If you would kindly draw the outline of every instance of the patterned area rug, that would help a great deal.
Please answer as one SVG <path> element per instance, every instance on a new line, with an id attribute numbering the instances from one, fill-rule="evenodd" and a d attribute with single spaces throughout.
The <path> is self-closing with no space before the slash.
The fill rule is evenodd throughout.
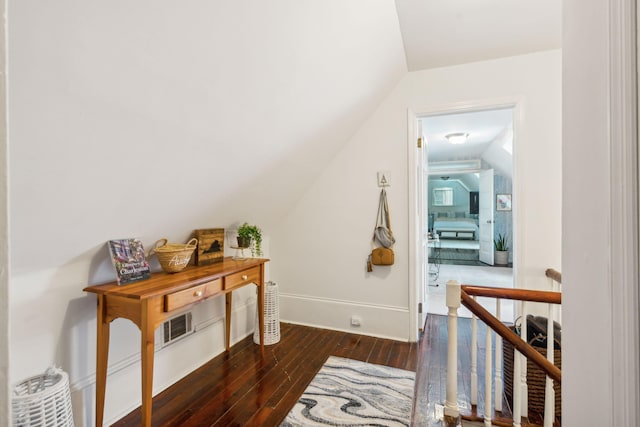
<path id="1" fill-rule="evenodd" d="M 281 427 L 306 426 L 409 426 L 410 422 L 414 388 L 415 373 L 409 371 L 343 358 L 331 356 L 316 375 L 286 418 Z"/>

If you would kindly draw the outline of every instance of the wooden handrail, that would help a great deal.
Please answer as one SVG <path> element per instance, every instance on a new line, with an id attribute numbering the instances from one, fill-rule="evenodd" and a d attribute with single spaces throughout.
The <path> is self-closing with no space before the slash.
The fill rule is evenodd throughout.
<path id="1" fill-rule="evenodd" d="M 550 268 L 545 271 L 545 276 L 559 283 L 562 283 L 562 277 L 561 273 L 556 270 L 552 268 Z"/>
<path id="2" fill-rule="evenodd" d="M 504 299 L 528 301 L 537 302 L 557 304 L 561 304 L 561 293 L 559 292 L 517 289 L 477 286 L 471 285 L 461 285 L 461 290 L 472 296 L 478 296 Z"/>
<path id="3" fill-rule="evenodd" d="M 498 333 L 501 337 L 509 342 L 519 351 L 538 366 L 550 377 L 561 384 L 561 370 L 556 366 L 550 362 L 541 354 L 491 314 L 468 294 L 465 288 L 470 288 L 477 291 L 478 287 L 464 285 L 461 290 L 461 302 L 489 327 Z M 555 294 L 551 292 L 535 291 L 526 291 L 536 293 Z M 480 296 L 492 296 L 490 295 L 477 295 Z M 542 302 L 550 302 L 548 301 L 539 301 Z"/>

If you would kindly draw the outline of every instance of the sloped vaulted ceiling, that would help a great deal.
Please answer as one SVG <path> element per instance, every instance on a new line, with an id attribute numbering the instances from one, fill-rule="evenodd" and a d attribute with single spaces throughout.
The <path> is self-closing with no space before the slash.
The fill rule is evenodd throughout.
<path id="1" fill-rule="evenodd" d="M 189 1 L 158 0 L 93 2 L 24 0 L 9 3 L 9 104 L 11 155 L 12 258 L 15 271 L 59 264 L 91 255 L 106 239 L 134 235 L 149 241 L 163 236 L 178 239 L 197 227 L 225 226 L 246 219 L 268 226 L 286 211 L 407 70 L 395 6 L 393 0 L 362 0 L 338 1 L 291 0 Z M 56 242 L 56 252 L 34 245 L 30 236 L 37 228 L 39 241 Z"/>
<path id="2" fill-rule="evenodd" d="M 416 0 L 396 0 L 397 7 L 409 71 L 453 65 L 561 48 L 561 19 L 562 2 L 557 0 L 518 1 L 500 0 L 456 0 L 438 1 Z"/>

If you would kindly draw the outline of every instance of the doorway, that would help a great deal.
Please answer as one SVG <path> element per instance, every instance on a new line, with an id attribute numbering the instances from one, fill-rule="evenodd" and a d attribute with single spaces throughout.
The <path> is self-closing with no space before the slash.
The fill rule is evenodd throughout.
<path id="1" fill-rule="evenodd" d="M 413 114 L 416 135 L 422 142 L 422 149 L 415 150 L 416 177 L 415 191 L 409 192 L 416 198 L 414 206 L 417 218 L 413 219 L 415 235 L 415 296 L 422 310 L 417 310 L 417 323 L 421 328 L 429 311 L 433 311 L 434 300 L 444 301 L 446 280 L 454 279 L 480 285 L 513 287 L 514 281 L 513 267 L 517 258 L 513 243 L 518 239 L 514 231 L 516 207 L 514 163 L 516 102 L 459 107 L 444 107 Z M 494 241 L 499 236 L 506 236 L 506 245 L 509 249 L 508 265 L 497 267 L 494 258 Z M 483 277 L 483 282 L 469 280 L 474 277 Z M 443 313 L 441 306 L 436 312 Z M 498 206 L 498 199 L 504 203 Z"/>

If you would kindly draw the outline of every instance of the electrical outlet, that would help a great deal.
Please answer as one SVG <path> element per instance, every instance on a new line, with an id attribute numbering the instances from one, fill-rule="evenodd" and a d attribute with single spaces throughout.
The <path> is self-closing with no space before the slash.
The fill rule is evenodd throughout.
<path id="1" fill-rule="evenodd" d="M 357 327 L 361 326 L 362 320 L 362 318 L 354 315 L 355 316 L 351 316 L 351 326 L 353 326 Z"/>

